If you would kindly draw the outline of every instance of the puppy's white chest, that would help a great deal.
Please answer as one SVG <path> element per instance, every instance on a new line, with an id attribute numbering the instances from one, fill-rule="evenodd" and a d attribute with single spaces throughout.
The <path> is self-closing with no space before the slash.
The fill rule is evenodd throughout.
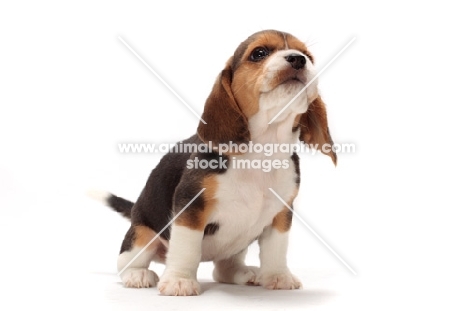
<path id="1" fill-rule="evenodd" d="M 274 217 L 284 208 L 284 204 L 269 190 L 270 188 L 286 201 L 290 200 L 296 191 L 296 186 L 295 182 L 296 176 L 294 164 L 289 154 L 282 154 L 273 158 L 254 155 L 245 155 L 231 160 L 227 172 L 217 177 L 218 185 L 216 198 L 218 202 L 209 222 L 218 224 L 219 230 L 212 236 L 206 236 L 203 243 L 203 260 L 217 260 L 229 257 L 243 250 L 262 233 L 265 227 L 271 224 Z M 236 161 L 244 160 L 251 164 L 256 163 L 255 168 L 244 166 L 242 169 Z M 280 168 L 267 171 L 271 160 L 281 164 Z"/>

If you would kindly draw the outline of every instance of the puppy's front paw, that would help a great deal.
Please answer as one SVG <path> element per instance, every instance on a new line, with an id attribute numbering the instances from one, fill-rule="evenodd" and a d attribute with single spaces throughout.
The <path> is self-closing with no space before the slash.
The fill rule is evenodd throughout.
<path id="1" fill-rule="evenodd" d="M 260 279 L 260 284 L 267 289 L 278 290 L 285 290 L 298 289 L 302 288 L 301 282 L 293 275 L 289 272 L 284 272 L 282 273 L 271 273 L 261 274 Z"/>
<path id="2" fill-rule="evenodd" d="M 201 294 L 201 289 L 199 283 L 194 279 L 180 277 L 174 276 L 163 276 L 158 284 L 158 288 L 161 294 L 161 295 L 172 296 L 193 296 Z"/>
<path id="3" fill-rule="evenodd" d="M 129 268 L 122 273 L 121 276 L 122 281 L 125 287 L 136 288 L 143 288 L 154 287 L 157 283 L 159 279 L 155 272 L 148 269 L 142 268 Z"/>

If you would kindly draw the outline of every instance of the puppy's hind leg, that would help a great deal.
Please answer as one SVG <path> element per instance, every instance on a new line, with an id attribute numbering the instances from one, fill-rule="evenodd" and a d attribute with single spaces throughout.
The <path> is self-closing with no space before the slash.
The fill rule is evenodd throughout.
<path id="1" fill-rule="evenodd" d="M 259 281 L 257 280 L 259 273 L 259 268 L 252 266 L 246 266 L 244 262 L 247 251 L 247 248 L 241 252 L 229 258 L 217 261 L 214 262 L 215 266 L 213 273 L 213 277 L 215 281 L 222 283 L 226 283 L 244 285 L 259 285 Z"/>
<path id="2" fill-rule="evenodd" d="M 159 238 L 150 243 L 150 241 L 157 235 L 154 231 L 148 227 L 144 226 L 132 225 L 128 231 L 122 244 L 121 251 L 118 260 L 117 267 L 124 286 L 126 287 L 141 288 L 153 287 L 158 283 L 159 279 L 156 273 L 148 269 L 151 261 L 160 257 L 161 249 L 165 247 Z"/>

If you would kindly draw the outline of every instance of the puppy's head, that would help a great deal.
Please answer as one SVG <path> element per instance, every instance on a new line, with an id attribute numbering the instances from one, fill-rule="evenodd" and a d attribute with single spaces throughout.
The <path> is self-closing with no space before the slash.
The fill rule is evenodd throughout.
<path id="1" fill-rule="evenodd" d="M 215 145 L 233 143 L 248 143 L 251 139 L 252 131 L 252 122 L 255 118 L 255 128 L 257 132 L 268 127 L 270 123 L 279 123 L 292 118 L 296 121 L 291 126 L 291 132 L 300 130 L 299 138 L 309 146 L 321 149 L 323 144 L 334 144 L 329 133 L 325 106 L 318 93 L 317 82 L 313 79 L 316 73 L 313 58 L 305 44 L 290 34 L 273 30 L 266 30 L 254 34 L 241 43 L 220 73 L 206 102 L 202 117 L 207 124 L 200 122 L 198 129 L 198 135 L 206 144 L 210 141 Z M 336 154 L 331 150 L 327 153 L 336 165 Z M 306 90 L 297 96 L 306 85 Z"/>

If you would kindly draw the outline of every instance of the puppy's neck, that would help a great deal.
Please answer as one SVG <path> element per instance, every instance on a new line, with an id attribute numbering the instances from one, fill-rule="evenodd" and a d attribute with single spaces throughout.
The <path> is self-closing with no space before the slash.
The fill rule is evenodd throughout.
<path id="1" fill-rule="evenodd" d="M 249 124 L 251 135 L 251 139 L 253 143 L 258 144 L 292 144 L 297 143 L 299 136 L 299 131 L 293 131 L 294 122 L 296 118 L 296 114 L 289 113 L 283 120 L 276 122 L 271 123 L 273 124 L 268 124 L 268 114 L 259 114 L 253 117 L 249 120 Z"/>
<path id="2" fill-rule="evenodd" d="M 270 92 L 261 96 L 259 103 L 259 110 L 256 114 L 249 118 L 249 126 L 252 142 L 264 144 L 267 143 L 290 144 L 297 143 L 299 136 L 299 131 L 293 131 L 297 115 L 304 113 L 307 109 L 307 97 L 304 92 L 288 105 L 288 100 L 284 100 L 285 96 L 276 96 Z M 282 109 L 287 106 L 283 112 Z"/>

